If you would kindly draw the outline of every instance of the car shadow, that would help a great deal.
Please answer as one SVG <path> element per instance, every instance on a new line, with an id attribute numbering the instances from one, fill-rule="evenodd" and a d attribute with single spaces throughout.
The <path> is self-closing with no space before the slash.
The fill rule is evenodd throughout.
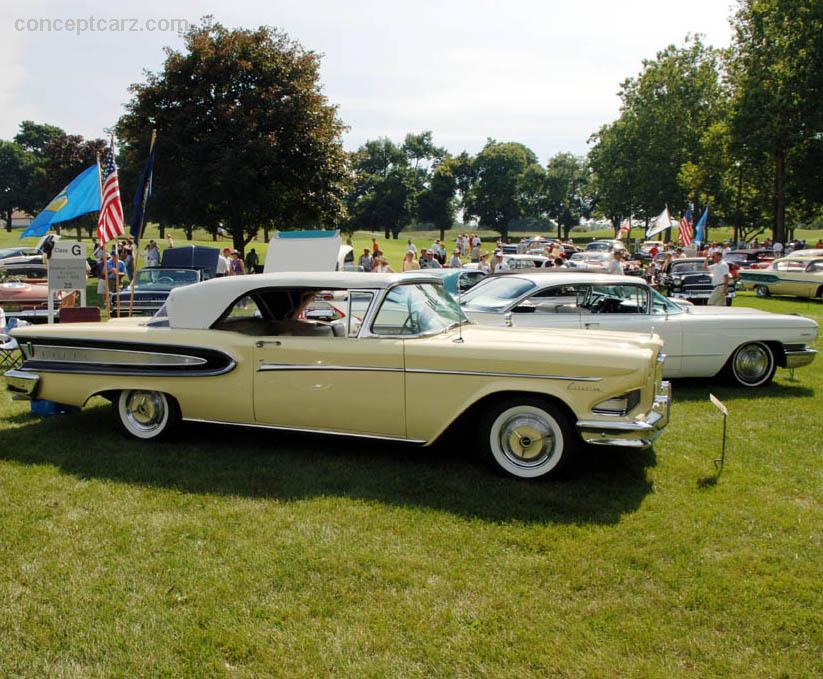
<path id="1" fill-rule="evenodd" d="M 10 417 L 18 424 L 6 430 L 0 458 L 25 465 L 52 465 L 64 472 L 85 479 L 104 479 L 118 482 L 200 493 L 274 499 L 287 502 L 327 496 L 346 497 L 404 507 L 427 508 L 481 520 L 579 524 L 615 524 L 625 515 L 636 510 L 653 488 L 646 471 L 657 463 L 653 450 L 632 450 L 583 447 L 576 470 L 561 480 L 529 482 L 503 477 L 479 460 L 471 440 L 445 441 L 428 448 L 373 440 L 279 432 L 265 429 L 184 423 L 172 443 L 143 443 L 122 437 L 110 408 L 85 409 L 81 414 L 40 419 L 27 415 Z"/>
<path id="2" fill-rule="evenodd" d="M 769 398 L 806 398 L 815 396 L 815 389 L 798 383 L 787 383 L 785 379 L 779 383 L 771 383 L 764 387 L 750 389 L 734 386 L 728 383 L 720 382 L 713 383 L 703 379 L 679 379 L 672 381 L 672 396 L 674 402 L 695 401 L 708 400 L 709 394 L 713 394 L 722 401 L 747 400 Z"/>

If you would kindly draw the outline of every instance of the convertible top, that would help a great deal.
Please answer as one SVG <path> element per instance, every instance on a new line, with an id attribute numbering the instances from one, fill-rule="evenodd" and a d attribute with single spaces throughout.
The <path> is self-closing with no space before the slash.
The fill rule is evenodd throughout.
<path id="1" fill-rule="evenodd" d="M 442 279 L 425 273 L 385 274 L 350 272 L 282 272 L 265 274 L 221 277 L 188 286 L 175 288 L 171 292 L 166 303 L 166 311 L 171 328 L 202 329 L 211 327 L 232 302 L 258 289 L 273 288 L 307 288 L 320 290 L 383 289 L 395 284 L 425 281 L 442 285 Z"/>

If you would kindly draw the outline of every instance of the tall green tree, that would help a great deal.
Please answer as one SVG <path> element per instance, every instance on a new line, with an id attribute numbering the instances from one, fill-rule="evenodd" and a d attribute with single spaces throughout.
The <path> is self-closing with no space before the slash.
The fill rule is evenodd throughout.
<path id="1" fill-rule="evenodd" d="M 490 138 L 483 149 L 477 154 L 473 164 L 475 179 L 466 202 L 466 209 L 469 214 L 478 219 L 481 227 L 495 230 L 505 239 L 513 221 L 525 216 L 528 200 L 524 197 L 529 195 L 524 181 L 527 176 L 527 170 L 538 163 L 535 154 L 523 144 L 511 142 L 498 142 Z"/>
<path id="2" fill-rule="evenodd" d="M 441 240 L 445 239 L 445 230 L 450 229 L 455 221 L 457 201 L 456 197 L 457 183 L 455 173 L 456 162 L 452 158 L 447 158 L 435 166 L 427 186 L 419 195 L 417 215 L 420 221 L 433 223 L 439 230 Z"/>
<path id="3" fill-rule="evenodd" d="M 571 230 L 580 223 L 581 217 L 588 217 L 591 213 L 591 198 L 589 192 L 590 183 L 588 166 L 584 160 L 570 153 L 558 153 L 549 160 L 546 170 L 546 193 L 548 208 L 548 214 L 558 225 L 558 238 L 568 239 Z"/>
<path id="4" fill-rule="evenodd" d="M 265 26 L 252 30 L 230 30 L 208 19 L 186 32 L 184 50 L 167 49 L 163 71 L 148 74 L 145 81 L 131 86 L 132 97 L 116 128 L 123 146 L 125 198 L 145 160 L 150 131 L 157 128 L 158 136 L 153 195 L 147 212 L 162 224 L 212 228 L 220 222 L 231 234 L 235 249 L 242 251 L 259 228 L 273 224 L 282 229 L 311 226 L 337 226 L 345 216 L 344 195 L 348 176 L 347 159 L 340 139 L 345 126 L 322 92 L 319 77 L 320 57 L 277 29 Z"/>
<path id="5" fill-rule="evenodd" d="M 803 205 L 805 196 L 807 210 L 820 204 L 820 189 L 802 189 L 805 183 L 797 169 L 812 160 L 822 150 L 820 146 L 823 127 L 823 4 L 819 0 L 741 0 L 732 21 L 733 42 L 728 63 L 729 79 L 733 89 L 732 118 L 732 133 L 735 152 L 752 166 L 767 162 L 773 167 L 773 238 L 781 242 L 786 240 L 787 197 L 796 197 L 795 205 Z M 789 183 L 793 177 L 801 180 L 793 185 Z"/>
<path id="6" fill-rule="evenodd" d="M 14 210 L 20 209 L 33 213 L 36 209 L 36 195 L 33 189 L 38 180 L 38 165 L 34 154 L 12 141 L 0 141 L 0 215 L 5 222 L 5 229 L 10 232 L 12 228 L 12 216 Z"/>

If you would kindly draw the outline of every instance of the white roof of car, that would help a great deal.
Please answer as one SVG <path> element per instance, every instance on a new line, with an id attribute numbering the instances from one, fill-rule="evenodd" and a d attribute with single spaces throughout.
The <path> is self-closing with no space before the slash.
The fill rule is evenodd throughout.
<path id="1" fill-rule="evenodd" d="M 636 276 L 628 276 L 568 271 L 561 269 L 553 269 L 544 271 L 531 271 L 506 275 L 506 278 L 519 278 L 526 279 L 538 285 L 556 284 L 560 285 L 586 283 L 607 285 L 608 284 L 635 284 L 646 285 L 644 280 Z"/>
<path id="2" fill-rule="evenodd" d="M 209 328 L 234 301 L 259 289 L 283 287 L 290 288 L 345 289 L 382 289 L 396 283 L 411 283 L 415 278 L 442 284 L 442 280 L 422 272 L 413 274 L 388 274 L 349 272 L 283 272 L 277 273 L 235 276 L 216 278 L 196 284 L 172 289 L 166 303 L 166 311 L 170 326 L 174 328 L 197 329 Z"/>

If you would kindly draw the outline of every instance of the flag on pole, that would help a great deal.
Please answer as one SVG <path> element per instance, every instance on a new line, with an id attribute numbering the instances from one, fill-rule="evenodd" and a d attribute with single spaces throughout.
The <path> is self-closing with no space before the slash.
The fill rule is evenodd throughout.
<path id="1" fill-rule="evenodd" d="M 98 168 L 96 164 L 87 168 L 70 182 L 36 217 L 22 233 L 20 237 L 41 236 L 45 234 L 53 224 L 71 220 L 78 216 L 100 210 L 100 197 L 98 173 Z"/>
<path id="2" fill-rule="evenodd" d="M 646 239 L 650 238 L 655 235 L 664 231 L 672 226 L 671 220 L 669 214 L 668 207 L 665 207 L 663 211 L 655 219 L 650 226 L 646 233 Z"/>
<path id="3" fill-rule="evenodd" d="M 125 231 L 123 212 L 121 203 L 117 170 L 114 158 L 115 154 L 113 136 L 112 138 L 105 167 L 102 172 L 101 183 L 101 194 L 100 209 L 98 221 L 98 236 L 102 244 L 123 235 Z"/>
<path id="4" fill-rule="evenodd" d="M 680 244 L 685 247 L 688 247 L 691 243 L 693 239 L 693 225 L 692 227 L 693 214 L 691 208 L 688 208 L 680 221 L 679 238 Z"/>
<path id="5" fill-rule="evenodd" d="M 632 217 L 631 215 L 624 220 L 620 225 L 618 233 L 618 238 L 621 239 L 626 235 L 630 233 L 631 229 L 631 221 Z"/>
<path id="6" fill-rule="evenodd" d="M 153 167 L 155 160 L 155 148 L 156 134 L 153 130 L 151 139 L 149 155 L 138 185 L 134 198 L 134 209 L 131 222 L 130 232 L 136 244 L 142 239 L 144 226 L 146 204 L 152 192 L 153 171 Z"/>
<path id="7" fill-rule="evenodd" d="M 703 243 L 705 240 L 705 230 L 708 214 L 709 209 L 708 205 L 707 205 L 695 228 L 695 241 L 698 243 Z"/>

